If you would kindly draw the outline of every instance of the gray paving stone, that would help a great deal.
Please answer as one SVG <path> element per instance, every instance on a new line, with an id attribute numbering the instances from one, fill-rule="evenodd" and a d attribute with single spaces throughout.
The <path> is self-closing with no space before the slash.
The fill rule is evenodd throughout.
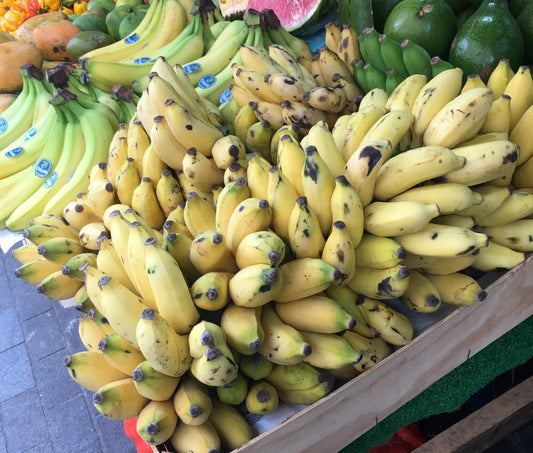
<path id="1" fill-rule="evenodd" d="M 24 340 L 23 334 L 18 321 L 18 317 L 16 311 L 13 307 L 8 307 L 6 308 L 0 309 L 0 351 L 3 351 L 23 342 Z"/>
<path id="2" fill-rule="evenodd" d="M 63 349 L 34 362 L 33 369 L 38 388 L 41 394 L 42 404 L 45 409 L 50 409 L 60 404 L 81 394 L 81 388 L 70 376 L 66 368 L 62 363 L 67 351 Z"/>
<path id="3" fill-rule="evenodd" d="M 68 353 L 71 353 L 86 349 L 81 340 L 78 333 L 78 318 L 80 317 L 81 313 L 72 307 L 66 308 L 56 304 L 54 307 L 54 311 L 63 336 L 63 340 Z"/>
<path id="4" fill-rule="evenodd" d="M 0 363 L 7 365 L 3 367 L 0 390 L 0 402 L 5 401 L 36 386 L 29 358 L 25 344 L 20 344 L 0 353 Z"/>
<path id="5" fill-rule="evenodd" d="M 28 353 L 32 360 L 38 360 L 64 348 L 64 339 L 53 310 L 49 310 L 26 320 L 22 321 L 22 328 L 28 349 Z"/>
<path id="6" fill-rule="evenodd" d="M 48 423 L 48 430 L 56 452 L 91 452 L 95 451 L 95 447 L 100 445 L 100 440 L 95 428 L 91 422 L 85 401 L 81 394 L 69 400 L 67 400 L 48 411 L 47 415 Z"/>
<path id="7" fill-rule="evenodd" d="M 7 275 L 11 291 L 14 304 L 21 320 L 28 319 L 36 315 L 51 310 L 53 301 L 37 293 L 35 286 L 31 285 L 23 280 L 14 276 L 12 272 L 7 272 Z"/>
<path id="8" fill-rule="evenodd" d="M 7 453 L 7 447 L 3 432 L 0 429 L 0 453 Z"/>
<path id="9" fill-rule="evenodd" d="M 2 410 L 5 434 L 6 438 L 8 451 L 13 453 L 18 452 L 22 452 L 50 438 L 49 437 L 47 426 L 40 400 L 38 390 L 34 388 L 17 395 L 7 400 L 2 403 Z"/>
<path id="10" fill-rule="evenodd" d="M 7 308 L 13 308 L 14 306 L 11 290 L 9 283 L 8 278 L 5 272 L 0 275 L 0 293 L 3 297 L 0 297 L 0 310 Z"/>
<path id="11" fill-rule="evenodd" d="M 123 421 L 111 420 L 102 415 L 97 415 L 97 425 L 102 435 L 103 443 L 103 453 L 136 453 L 136 447 L 132 440 L 125 435 Z"/>
<path id="12" fill-rule="evenodd" d="M 24 451 L 23 453 L 58 453 L 54 448 L 52 442 L 48 440 L 32 447 Z"/>

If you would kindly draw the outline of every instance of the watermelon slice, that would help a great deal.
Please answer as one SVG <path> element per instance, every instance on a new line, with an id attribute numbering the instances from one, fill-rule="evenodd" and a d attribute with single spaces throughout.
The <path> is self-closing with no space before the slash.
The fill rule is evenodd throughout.
<path id="1" fill-rule="evenodd" d="M 337 0 L 219 0 L 219 6 L 224 17 L 232 17 L 240 15 L 247 9 L 254 9 L 258 11 L 265 9 L 272 9 L 276 14 L 284 28 L 291 32 L 297 30 L 303 33 L 312 33 L 322 28 L 325 23 L 332 20 L 336 14 Z"/>

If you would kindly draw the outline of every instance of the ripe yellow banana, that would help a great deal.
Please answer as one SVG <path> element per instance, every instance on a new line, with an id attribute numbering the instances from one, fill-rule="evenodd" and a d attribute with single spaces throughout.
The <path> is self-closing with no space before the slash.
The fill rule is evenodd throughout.
<path id="1" fill-rule="evenodd" d="M 272 266 L 277 266 L 282 262 L 285 256 L 285 243 L 281 237 L 272 230 L 264 230 L 251 233 L 245 236 L 240 242 L 235 252 L 235 259 L 237 266 L 241 269 L 249 265 L 256 264 L 268 264 Z"/>
<path id="2" fill-rule="evenodd" d="M 151 400 L 158 401 L 165 401 L 172 397 L 181 378 L 166 375 L 154 369 L 146 359 L 133 370 L 132 377 L 137 390 L 141 395 Z"/>
<path id="3" fill-rule="evenodd" d="M 159 445 L 164 443 L 170 438 L 176 427 L 178 422 L 178 418 L 171 399 L 164 401 L 157 401 L 151 400 L 143 407 L 137 416 L 136 423 L 136 430 L 139 436 L 149 445 Z"/>
<path id="4" fill-rule="evenodd" d="M 141 352 L 133 347 L 115 332 L 109 335 L 103 336 L 98 343 L 98 348 L 109 363 L 113 366 L 129 376 L 131 376 L 135 368 L 145 359 Z"/>
<path id="5" fill-rule="evenodd" d="M 473 256 L 473 260 L 471 264 L 472 268 L 485 272 L 501 270 L 508 270 L 523 262 L 527 258 L 524 252 L 514 250 L 504 245 L 499 244 L 490 239 L 488 246 L 479 250 L 479 253 Z"/>
<path id="6" fill-rule="evenodd" d="M 483 301 L 487 297 L 487 293 L 473 277 L 461 272 L 456 272 L 443 275 L 425 274 L 426 276 L 437 289 L 441 297 L 441 302 L 454 305 L 470 305 L 479 301 Z"/>
<path id="7" fill-rule="evenodd" d="M 388 111 L 403 110 L 403 111 L 412 112 L 413 103 L 422 88 L 427 82 L 427 77 L 422 74 L 412 74 L 399 83 L 388 97 L 385 105 Z"/>
<path id="8" fill-rule="evenodd" d="M 522 65 L 510 79 L 503 92 L 511 97 L 510 105 L 511 111 L 511 130 L 512 130 L 526 111 L 533 103 L 533 81 L 530 67 L 526 65 Z"/>
<path id="9" fill-rule="evenodd" d="M 234 303 L 243 307 L 256 307 L 264 305 L 275 299 L 282 286 L 282 280 L 279 269 L 268 264 L 259 263 L 247 266 L 241 269 L 233 275 L 229 282 L 229 294 Z"/>
<path id="10" fill-rule="evenodd" d="M 307 197 L 303 196 L 299 196 L 290 214 L 287 227 L 288 231 L 288 244 L 293 254 L 297 258 L 320 258 L 325 244 L 325 238 L 321 230 L 320 222 L 317 215 L 312 207 L 308 203 Z"/>
<path id="11" fill-rule="evenodd" d="M 234 273 L 221 271 L 209 271 L 204 273 L 194 280 L 190 287 L 190 292 L 195 305 L 201 309 L 209 311 L 216 311 L 225 307 L 229 302 L 229 280 L 233 277 Z"/>
<path id="12" fill-rule="evenodd" d="M 397 265 L 383 269 L 363 267 L 358 265 L 355 270 L 354 277 L 346 283 L 354 292 L 367 297 L 380 300 L 400 297 L 408 287 L 410 270 L 402 263 Z"/>
<path id="13" fill-rule="evenodd" d="M 179 423 L 170 438 L 171 445 L 178 451 L 220 451 L 221 445 L 220 437 L 217 431 L 211 422 L 208 420 L 199 425 L 192 425 L 184 423 Z"/>
<path id="14" fill-rule="evenodd" d="M 501 245 L 507 246 L 513 250 L 521 252 L 529 252 L 533 250 L 533 243 L 531 239 L 531 229 L 533 226 L 533 218 L 526 218 L 513 221 L 502 225 L 498 225 L 483 227 L 478 227 L 478 230 L 487 235 L 489 239 Z"/>
<path id="15" fill-rule="evenodd" d="M 125 420 L 137 416 L 140 410 L 150 401 L 138 393 L 134 384 L 133 378 L 128 377 L 110 382 L 100 387 L 93 395 L 93 403 L 96 409 L 103 415 L 112 420 Z"/>
<path id="16" fill-rule="evenodd" d="M 200 382 L 190 377 L 183 377 L 180 381 L 173 397 L 174 408 L 179 418 L 180 422 L 186 425 L 201 425 L 209 418 L 212 407 L 212 399 L 208 393 L 207 388 Z"/>
<path id="17" fill-rule="evenodd" d="M 348 341 L 353 348 L 361 353 L 362 357 L 360 361 L 353 366 L 357 371 L 362 372 L 371 368 L 393 352 L 393 348 L 382 337 L 368 338 L 356 332 L 350 330 L 346 330 L 340 334 L 344 339 Z"/>
<path id="18" fill-rule="evenodd" d="M 222 313 L 220 324 L 225 334 L 228 344 L 240 353 L 246 355 L 252 355 L 258 352 L 264 339 L 264 331 L 261 322 L 261 318 L 262 306 L 254 307 L 250 307 L 240 306 L 234 303 L 227 305 Z"/>
<path id="19" fill-rule="evenodd" d="M 246 420 L 233 406 L 214 400 L 210 418 L 210 421 L 218 434 L 222 445 L 231 450 L 239 448 L 255 436 L 254 432 Z"/>
<path id="20" fill-rule="evenodd" d="M 296 190 L 290 181 L 278 166 L 273 166 L 268 170 L 267 193 L 267 199 L 271 207 L 272 213 L 272 227 L 276 234 L 286 242 L 289 238 L 289 228 L 288 230 L 289 219 L 298 197 Z"/>

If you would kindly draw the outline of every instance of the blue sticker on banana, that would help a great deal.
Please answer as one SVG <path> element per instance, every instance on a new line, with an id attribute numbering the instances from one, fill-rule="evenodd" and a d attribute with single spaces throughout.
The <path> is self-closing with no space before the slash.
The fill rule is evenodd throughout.
<path id="1" fill-rule="evenodd" d="M 36 135 L 37 131 L 37 129 L 36 127 L 32 127 L 27 131 L 26 131 L 22 137 L 23 141 L 27 141 L 31 139 L 32 137 Z"/>
<path id="2" fill-rule="evenodd" d="M 132 44 L 136 42 L 140 39 L 140 35 L 137 33 L 133 33 L 125 38 L 124 40 L 126 44 Z"/>
<path id="3" fill-rule="evenodd" d="M 47 179 L 43 185 L 44 188 L 47 189 L 51 188 L 57 181 L 58 179 L 58 173 L 55 171 L 51 173 L 51 174 Z"/>
<path id="4" fill-rule="evenodd" d="M 188 74 L 197 72 L 201 70 L 202 68 L 200 64 L 195 62 L 196 63 L 190 63 L 183 66 L 183 68 L 184 72 Z"/>
<path id="5" fill-rule="evenodd" d="M 219 104 L 222 104 L 230 99 L 231 95 L 231 91 L 228 87 L 227 89 L 223 91 L 219 98 Z"/>
<path id="6" fill-rule="evenodd" d="M 15 147 L 17 148 L 13 148 L 5 152 L 5 156 L 9 158 L 15 157 L 19 155 L 24 152 L 25 149 L 22 147 Z"/>
<path id="7" fill-rule="evenodd" d="M 47 159 L 42 158 L 35 165 L 35 167 L 34 172 L 37 177 L 43 178 L 47 177 L 52 167 L 52 163 Z"/>
<path id="8" fill-rule="evenodd" d="M 134 64 L 143 64 L 151 61 L 150 57 L 140 57 L 133 60 Z"/>
<path id="9" fill-rule="evenodd" d="M 216 81 L 216 76 L 209 74 L 207 75 L 202 77 L 198 82 L 198 88 L 205 89 L 206 89 L 212 86 Z"/>
<path id="10" fill-rule="evenodd" d="M 8 127 L 8 123 L 6 119 L 2 117 L 0 117 L 0 134 L 4 132 Z"/>

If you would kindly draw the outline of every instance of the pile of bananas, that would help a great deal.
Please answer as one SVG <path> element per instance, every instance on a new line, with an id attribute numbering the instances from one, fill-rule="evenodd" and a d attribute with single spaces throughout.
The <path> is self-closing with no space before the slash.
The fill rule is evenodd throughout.
<path id="1" fill-rule="evenodd" d="M 135 112 L 135 104 L 128 92 L 117 88 L 114 94 L 102 91 L 92 85 L 81 83 L 81 72 L 72 65 L 66 63 L 49 70 L 44 74 L 35 66 L 25 65 L 20 68 L 23 79 L 23 89 L 14 102 L 0 117 L 0 222 L 12 231 L 19 231 L 28 225 L 31 218 L 45 212 L 61 215 L 66 204 L 79 192 L 84 192 L 87 187 L 87 175 L 90 168 L 106 158 L 112 136 L 121 122 L 129 121 Z"/>

